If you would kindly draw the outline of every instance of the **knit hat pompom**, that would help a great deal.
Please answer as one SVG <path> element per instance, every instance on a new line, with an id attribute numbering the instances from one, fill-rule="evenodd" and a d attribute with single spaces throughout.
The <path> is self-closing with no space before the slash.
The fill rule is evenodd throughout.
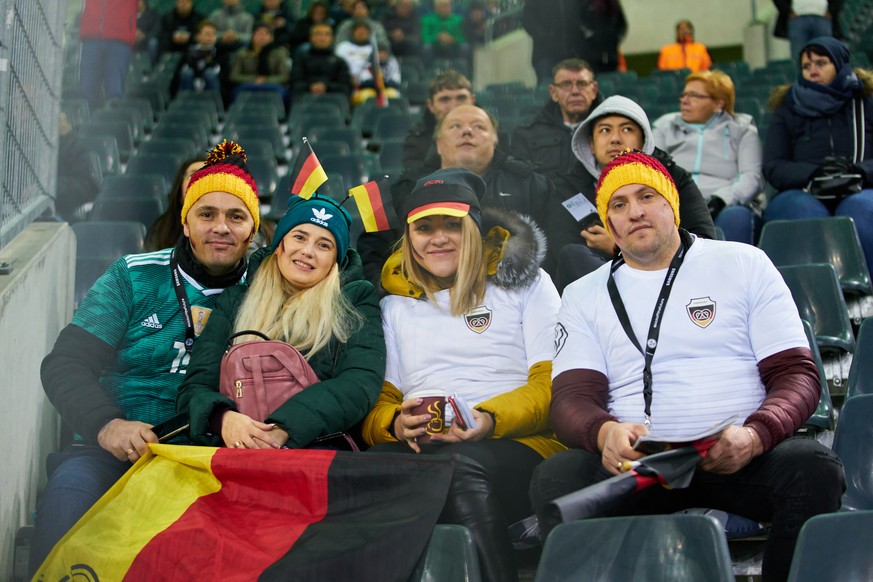
<path id="1" fill-rule="evenodd" d="M 257 186 L 246 165 L 247 157 L 245 151 L 238 143 L 225 139 L 211 150 L 204 166 L 193 174 L 186 191 L 180 219 L 184 225 L 188 213 L 194 204 L 203 196 L 212 192 L 224 192 L 238 197 L 250 212 L 254 221 L 254 233 L 259 229 L 259 203 Z"/>
<path id="2" fill-rule="evenodd" d="M 627 149 L 614 158 L 603 170 L 597 185 L 596 201 L 597 211 L 602 222 L 611 234 L 607 217 L 608 205 L 615 191 L 626 185 L 635 184 L 650 186 L 666 199 L 673 211 L 675 224 L 678 226 L 680 222 L 679 209 L 679 195 L 672 177 L 662 163 L 655 158 L 638 150 Z"/>

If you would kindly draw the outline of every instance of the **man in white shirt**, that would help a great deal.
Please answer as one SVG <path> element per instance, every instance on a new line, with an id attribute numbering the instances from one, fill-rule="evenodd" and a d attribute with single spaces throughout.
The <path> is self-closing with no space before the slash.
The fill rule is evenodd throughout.
<path id="1" fill-rule="evenodd" d="M 801 50 L 809 40 L 821 36 L 839 36 L 839 29 L 837 21 L 838 12 L 841 0 L 773 0 L 778 12 L 778 16 L 774 31 L 774 36 L 789 39 L 792 58 L 799 59 Z"/>
<path id="2" fill-rule="evenodd" d="M 811 438 L 790 438 L 815 410 L 819 397 L 819 378 L 796 307 L 780 275 L 762 251 L 749 245 L 700 239 L 679 228 L 678 192 L 667 170 L 656 158 L 633 150 L 617 156 L 602 172 L 597 191 L 597 213 L 621 252 L 619 258 L 565 288 L 559 313 L 553 373 L 551 420 L 560 440 L 572 449 L 549 459 L 538 468 L 530 490 L 544 536 L 557 522 L 547 505 L 553 499 L 622 472 L 627 462 L 644 456 L 632 447 L 638 437 L 648 433 L 680 440 L 734 416 L 736 422 L 721 432 L 687 489 L 651 488 L 635 495 L 609 515 L 671 512 L 691 507 L 711 507 L 772 524 L 763 560 L 764 580 L 786 579 L 799 529 L 810 516 L 838 510 L 845 485 L 842 466 L 836 455 Z"/>

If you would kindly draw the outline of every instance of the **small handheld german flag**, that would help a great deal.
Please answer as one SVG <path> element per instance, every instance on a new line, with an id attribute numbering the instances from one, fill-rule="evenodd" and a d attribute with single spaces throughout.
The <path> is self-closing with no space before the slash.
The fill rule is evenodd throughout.
<path id="1" fill-rule="evenodd" d="M 304 147 L 298 155 L 292 173 L 294 177 L 294 181 L 291 186 L 291 193 L 299 196 L 308 200 L 316 191 L 328 178 L 326 172 L 317 158 L 307 138 L 303 136 Z"/>
<path id="2" fill-rule="evenodd" d="M 349 194 L 356 204 L 366 232 L 376 232 L 389 230 L 398 226 L 399 222 L 395 213 L 386 176 L 381 179 L 374 180 L 349 190 Z"/>

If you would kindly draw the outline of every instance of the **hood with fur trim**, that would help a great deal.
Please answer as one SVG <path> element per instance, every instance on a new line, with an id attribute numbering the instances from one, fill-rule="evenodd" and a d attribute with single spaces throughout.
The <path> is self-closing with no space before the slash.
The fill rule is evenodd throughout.
<path id="1" fill-rule="evenodd" d="M 525 287 L 534 281 L 546 254 L 547 246 L 545 234 L 530 217 L 507 210 L 495 208 L 483 208 L 482 213 L 482 225 L 484 248 L 487 264 L 487 274 L 489 283 L 508 289 L 516 289 Z M 423 291 L 411 283 L 402 273 L 402 250 L 398 249 L 387 260 L 382 271 L 382 286 L 388 294 L 417 298 L 423 296 Z"/>
<path id="2" fill-rule="evenodd" d="M 575 156 L 595 179 L 599 178 L 601 170 L 591 149 L 590 142 L 592 134 L 592 126 L 595 120 L 612 115 L 621 115 L 634 121 L 642 128 L 644 140 L 642 150 L 645 154 L 652 155 L 655 147 L 651 125 L 645 112 L 637 103 L 630 99 L 622 96 L 610 96 L 594 109 L 575 131 L 572 139 L 571 146 Z"/>

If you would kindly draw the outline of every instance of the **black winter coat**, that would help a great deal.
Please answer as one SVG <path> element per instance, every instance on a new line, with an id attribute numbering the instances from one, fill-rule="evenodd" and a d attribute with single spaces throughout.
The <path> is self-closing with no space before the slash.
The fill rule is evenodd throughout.
<path id="1" fill-rule="evenodd" d="M 333 50 L 321 50 L 313 48 L 296 56 L 293 64 L 290 83 L 294 96 L 300 96 L 309 93 L 311 85 L 317 82 L 323 82 L 326 86 L 328 92 L 350 95 L 352 88 L 351 78 L 346 60 L 334 55 Z"/>
<path id="2" fill-rule="evenodd" d="M 577 161 L 572 150 L 571 143 L 574 130 L 564 124 L 563 116 L 557 102 L 549 101 L 532 120 L 518 127 L 513 134 L 511 142 L 511 154 L 514 158 L 531 163 L 538 171 L 555 181 L 559 174 L 567 173 Z M 592 110 L 604 100 L 599 93 L 588 110 Z"/>
<path id="3" fill-rule="evenodd" d="M 805 117 L 795 112 L 787 100 L 775 109 L 767 133 L 763 150 L 763 174 L 768 183 L 778 191 L 806 188 L 813 175 L 824 165 L 826 156 L 853 157 L 854 145 L 853 100 L 848 100 L 841 109 L 829 117 Z M 865 160 L 858 165 L 865 175 L 865 187 L 873 186 L 873 95 L 864 95 L 865 141 Z"/>

